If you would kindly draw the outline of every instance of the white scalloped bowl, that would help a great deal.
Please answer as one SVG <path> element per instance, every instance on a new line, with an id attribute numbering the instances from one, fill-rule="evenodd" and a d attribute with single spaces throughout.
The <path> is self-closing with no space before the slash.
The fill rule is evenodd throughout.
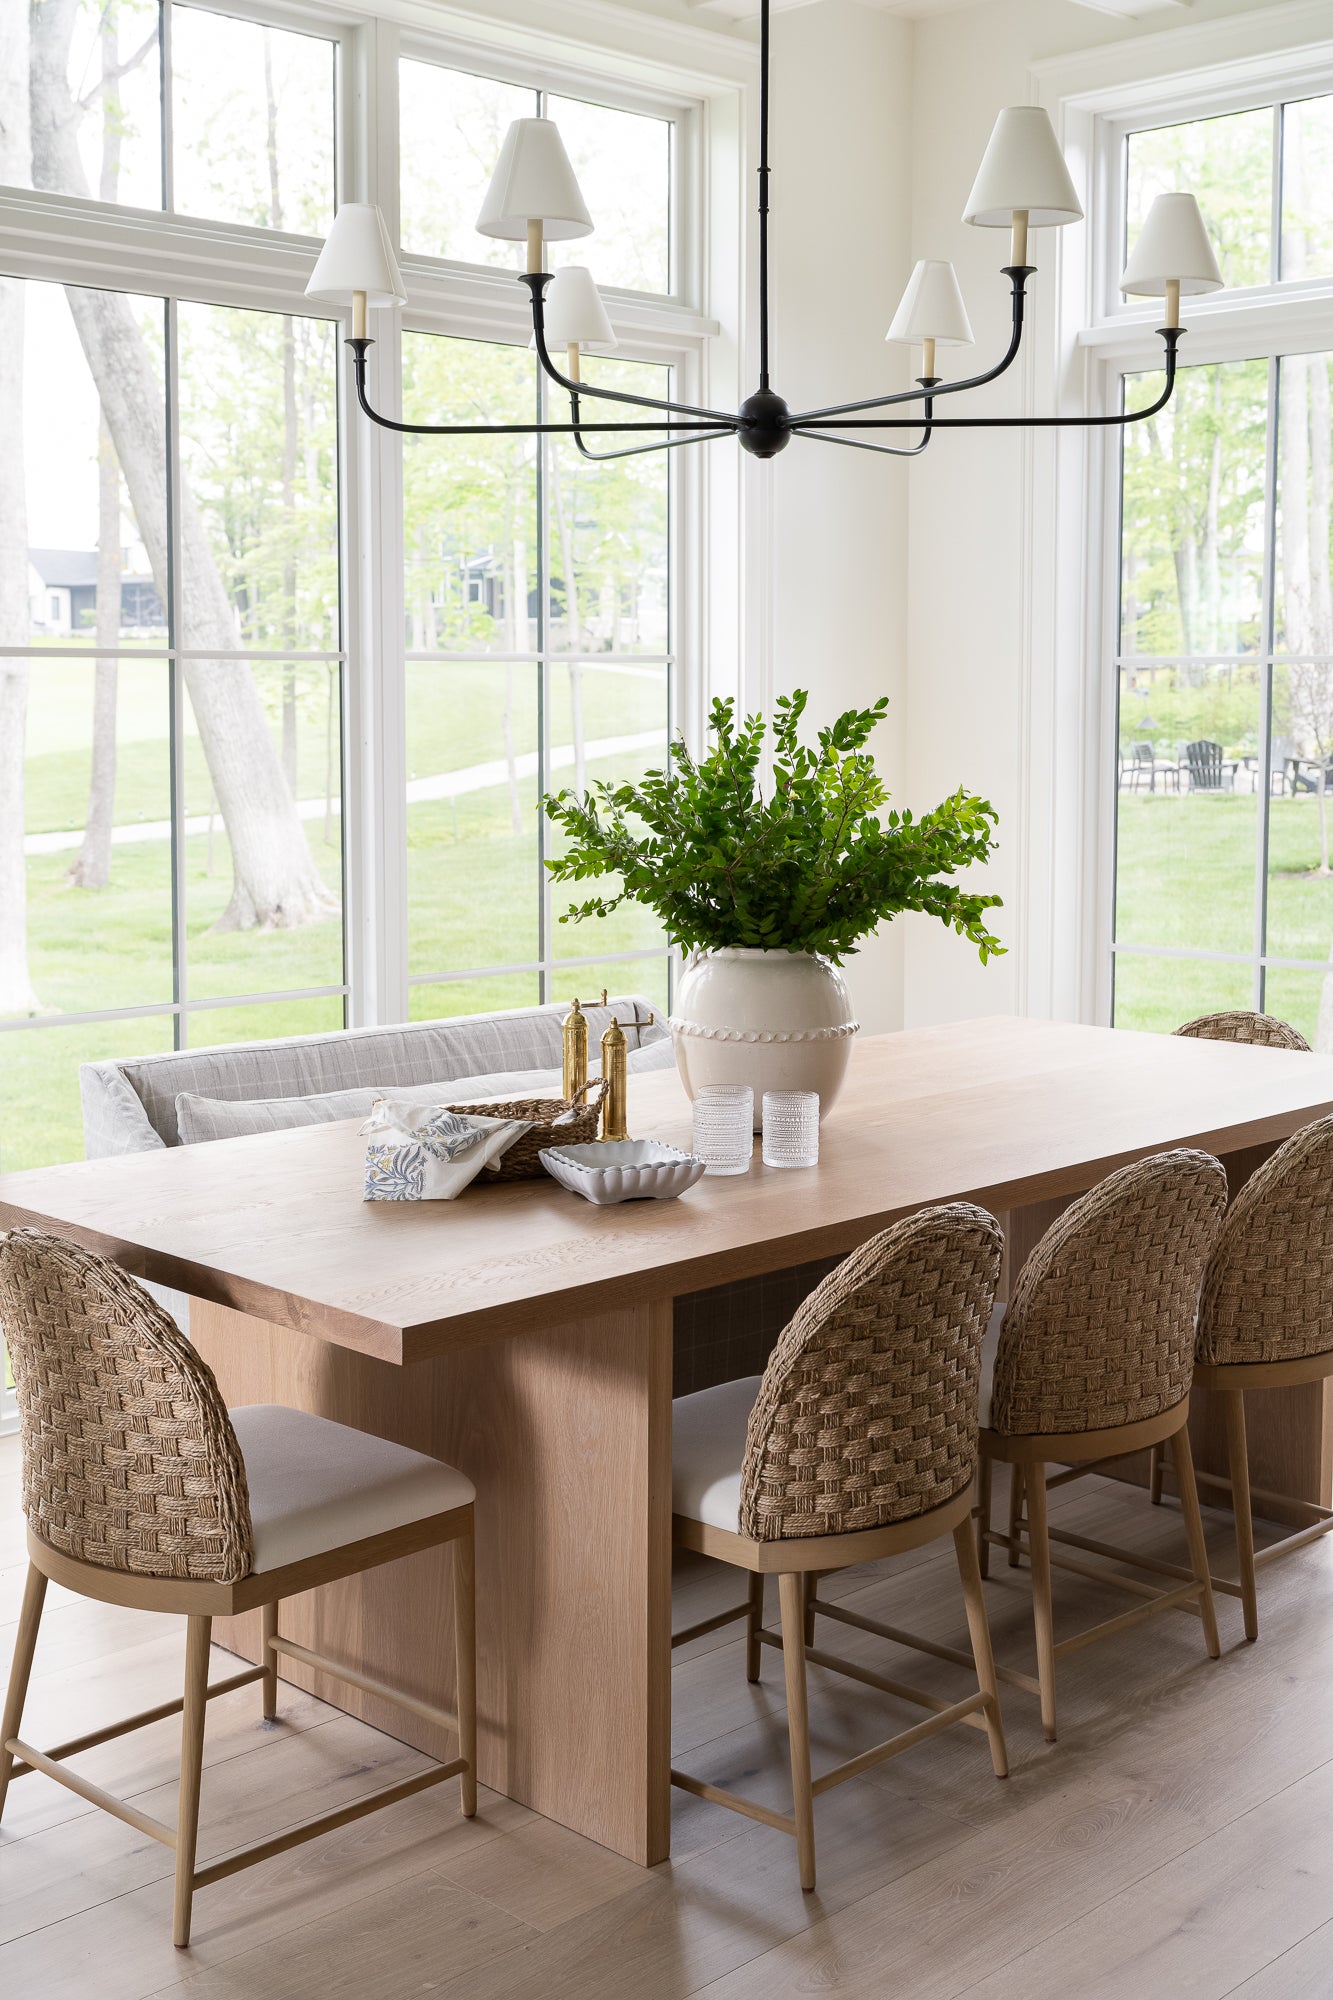
<path id="1" fill-rule="evenodd" d="M 697 1183 L 704 1173 L 704 1161 L 659 1141 L 645 1140 L 605 1141 L 543 1149 L 538 1157 L 549 1174 L 563 1186 L 597 1205 L 611 1205 L 630 1200 L 675 1198 Z"/>

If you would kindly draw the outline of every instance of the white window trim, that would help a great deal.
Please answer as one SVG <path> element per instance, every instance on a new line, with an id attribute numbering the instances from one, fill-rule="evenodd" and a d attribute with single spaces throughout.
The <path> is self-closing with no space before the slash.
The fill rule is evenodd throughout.
<path id="1" fill-rule="evenodd" d="M 339 199 L 377 199 L 397 237 L 397 66 L 400 53 L 571 90 L 680 119 L 676 164 L 684 182 L 674 206 L 676 292 L 669 298 L 607 290 L 607 307 L 625 356 L 677 367 L 680 394 L 736 408 L 754 301 L 746 215 L 757 126 L 757 50 L 746 40 L 623 10 L 606 0 L 562 0 L 558 33 L 542 0 L 490 0 L 486 15 L 425 0 L 219 0 L 216 10 L 334 39 L 339 45 Z M 347 371 L 340 352 L 339 395 L 343 474 L 340 508 L 343 567 L 345 925 L 349 1023 L 404 1020 L 408 1013 L 401 442 L 349 409 Z M 0 269 L 16 276 L 274 311 L 311 312 L 303 292 L 317 246 L 314 239 L 29 190 L 0 190 Z M 674 453 L 677 575 L 673 644 L 687 671 L 679 678 L 676 724 L 697 744 L 713 694 L 739 692 L 748 632 L 761 628 L 762 595 L 735 588 L 747 531 L 739 453 Z M 504 271 L 406 255 L 403 269 L 412 304 L 371 351 L 371 396 L 388 415 L 402 410 L 396 335 L 401 328 L 484 338 L 527 339 L 527 297 Z"/>
<path id="2" fill-rule="evenodd" d="M 1020 535 L 1024 566 L 1020 739 L 1019 922 L 1014 943 L 1019 1009 L 1037 1016 L 1104 1022 L 1109 1018 L 1115 803 L 1108 784 L 1116 726 L 1113 678 L 1106 671 L 1118 607 L 1118 442 L 1115 432 L 1072 430 L 1029 434 L 1020 492 Z M 1307 96 L 1333 86 L 1333 51 L 1326 0 L 1293 0 L 1290 4 L 1141 37 L 1030 67 L 1028 95 L 1050 111 L 1092 226 L 1059 230 L 1034 298 L 1032 352 L 1023 391 L 1025 411 L 1077 416 L 1110 413 L 1124 368 L 1160 365 L 1160 305 L 1121 302 L 1113 289 L 1122 204 L 1111 171 L 1119 133 L 1130 123 L 1172 122 L 1276 95 Z M 1225 293 L 1187 302 L 1186 365 L 1265 351 L 1310 351 L 1333 344 L 1333 280 Z"/>

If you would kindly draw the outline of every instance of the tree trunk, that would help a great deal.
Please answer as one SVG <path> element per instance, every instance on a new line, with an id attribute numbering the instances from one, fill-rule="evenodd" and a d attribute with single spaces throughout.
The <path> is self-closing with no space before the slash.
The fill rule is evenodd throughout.
<path id="1" fill-rule="evenodd" d="M 27 943 L 25 835 L 25 769 L 28 669 L 26 661 L 0 659 L 0 1016 L 33 1014 L 39 1005 L 30 980 Z M 0 278 L 0 352 L 5 358 L 0 373 L 0 631 L 0 643 L 22 646 L 29 638 L 28 546 L 22 418 L 24 287 L 19 280 Z M 0 6 L 0 182 L 20 186 L 29 182 L 26 9 Z"/>
<path id="2" fill-rule="evenodd" d="M 528 577 L 526 544 L 520 536 L 511 533 L 508 539 L 509 567 L 507 586 L 510 609 L 511 651 L 518 652 L 527 650 L 528 626 Z M 509 662 L 505 670 L 505 692 L 502 719 L 502 739 L 508 779 L 512 832 L 517 835 L 523 831 L 523 818 L 513 730 L 514 684 L 514 662 Z"/>
<path id="3" fill-rule="evenodd" d="M 100 658 L 95 661 L 89 794 L 84 837 L 68 876 L 75 887 L 101 889 L 109 886 L 117 752 L 118 661 L 113 658 Z M 114 449 L 104 424 L 99 430 L 99 526 L 95 642 L 98 650 L 114 648 L 119 640 L 121 576 L 120 547 L 120 477 Z"/>
<path id="4" fill-rule="evenodd" d="M 284 314 L 282 325 L 283 434 L 280 495 L 284 526 L 283 599 L 286 644 L 293 648 L 296 644 L 294 535 L 295 531 L 295 481 L 299 430 L 295 372 L 295 333 L 293 317 Z M 267 158 L 270 188 L 270 222 L 275 231 L 283 228 L 277 145 L 277 106 L 272 77 L 271 30 L 263 29 L 264 69 L 267 121 Z M 293 796 L 297 796 L 298 776 L 296 669 L 291 663 L 284 669 L 282 715 L 282 757 L 284 773 Z"/>
<path id="5" fill-rule="evenodd" d="M 288 927 L 322 919 L 338 907 L 320 876 L 271 737 L 251 670 L 246 662 L 205 657 L 184 662 L 184 678 L 233 856 L 233 890 L 218 930 Z M 160 595 L 167 602 L 168 553 L 165 427 L 162 396 L 127 300 L 119 294 L 66 288 L 69 306 L 102 406 Z M 71 102 L 65 78 L 69 44 L 77 0 L 47 0 L 31 14 L 33 179 L 40 188 L 85 191 L 77 145 L 78 108 Z M 237 626 L 202 523 L 188 490 L 181 488 L 180 535 L 185 579 L 177 642 L 185 649 L 205 654 L 237 646 Z"/>

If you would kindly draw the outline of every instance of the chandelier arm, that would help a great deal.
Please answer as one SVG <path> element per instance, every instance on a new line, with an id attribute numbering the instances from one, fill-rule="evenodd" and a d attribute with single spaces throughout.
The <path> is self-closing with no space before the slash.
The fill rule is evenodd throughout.
<path id="1" fill-rule="evenodd" d="M 871 441 L 840 437 L 828 430 L 816 429 L 805 430 L 798 424 L 793 426 L 792 434 L 812 439 L 899 457 L 914 457 L 920 455 L 930 443 L 932 433 L 929 429 L 916 445 L 899 447 L 875 444 Z"/>
<path id="2" fill-rule="evenodd" d="M 1010 277 L 1012 288 L 1012 323 L 1010 343 L 1000 361 L 988 369 L 971 377 L 939 384 L 928 391 L 920 387 L 890 395 L 799 413 L 792 421 L 797 424 L 833 419 L 861 410 L 897 405 L 916 400 L 928 394 L 933 397 L 955 394 L 987 384 L 1006 372 L 1017 357 L 1021 344 L 1024 326 L 1025 286 L 1027 277 L 1035 274 L 1036 266 L 1007 266 L 1002 273 Z"/>
<path id="3" fill-rule="evenodd" d="M 529 287 L 532 297 L 534 342 L 541 367 L 550 380 L 571 394 L 582 393 L 602 399 L 655 410 L 670 411 L 693 417 L 706 423 L 718 422 L 735 427 L 735 417 L 729 413 L 690 405 L 670 399 L 649 397 L 595 386 L 564 375 L 552 361 L 545 338 L 543 293 L 551 273 L 518 273 L 520 281 Z"/>
<path id="4" fill-rule="evenodd" d="M 577 395 L 570 397 L 574 419 L 573 434 L 577 449 L 584 458 L 594 463 L 657 451 L 674 449 L 697 442 L 707 442 L 721 436 L 735 436 L 735 426 L 714 426 L 702 431 L 696 426 L 690 426 L 690 435 L 673 438 L 650 444 L 645 444 L 601 452 L 590 451 L 583 442 Z"/>
<path id="5" fill-rule="evenodd" d="M 369 340 L 350 339 L 345 343 L 354 350 L 354 375 L 358 403 L 364 414 L 378 426 L 395 433 L 413 435 L 509 435 L 576 434 L 579 430 L 620 434 L 634 432 L 686 431 L 698 434 L 701 425 L 694 422 L 652 421 L 581 424 L 577 423 L 537 422 L 504 424 L 419 424 L 389 418 L 376 411 L 369 402 L 366 392 L 366 350 L 373 342 Z M 719 419 L 707 429 L 719 435 L 735 433 L 735 421 Z"/>
<path id="6" fill-rule="evenodd" d="M 1174 390 L 1177 368 L 1176 347 L 1184 328 L 1158 328 L 1166 346 L 1164 390 L 1156 401 L 1140 410 L 1115 414 L 1067 417 L 1062 416 L 942 418 L 932 418 L 931 429 L 952 428 L 1125 428 L 1159 413 L 1169 401 Z M 796 420 L 807 436 L 826 428 L 879 429 L 914 428 L 918 420 L 907 418 Z"/>

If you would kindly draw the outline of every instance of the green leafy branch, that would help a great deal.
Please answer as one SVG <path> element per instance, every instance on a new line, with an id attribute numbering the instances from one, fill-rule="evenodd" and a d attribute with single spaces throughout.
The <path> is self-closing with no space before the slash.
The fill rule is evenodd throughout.
<path id="1" fill-rule="evenodd" d="M 799 735 L 808 693 L 798 690 L 775 704 L 771 795 L 765 799 L 760 771 L 768 725 L 761 715 L 737 720 L 732 700 L 715 700 L 708 725 L 713 744 L 697 761 L 678 740 L 668 769 L 651 769 L 637 784 L 596 781 L 582 797 L 568 790 L 544 797 L 543 810 L 567 837 L 565 851 L 545 863 L 555 881 L 576 883 L 617 879 L 620 886 L 571 905 L 561 922 L 607 916 L 628 900 L 656 911 L 673 942 L 683 948 L 747 947 L 820 952 L 835 962 L 899 910 L 918 910 L 937 917 L 976 945 L 983 963 L 1004 949 L 984 920 L 1001 898 L 964 889 L 948 878 L 992 855 L 996 814 L 989 802 L 960 789 L 927 814 L 885 809 L 889 795 L 865 746 L 888 707 L 887 697 L 867 709 L 847 711 L 806 745 Z"/>

